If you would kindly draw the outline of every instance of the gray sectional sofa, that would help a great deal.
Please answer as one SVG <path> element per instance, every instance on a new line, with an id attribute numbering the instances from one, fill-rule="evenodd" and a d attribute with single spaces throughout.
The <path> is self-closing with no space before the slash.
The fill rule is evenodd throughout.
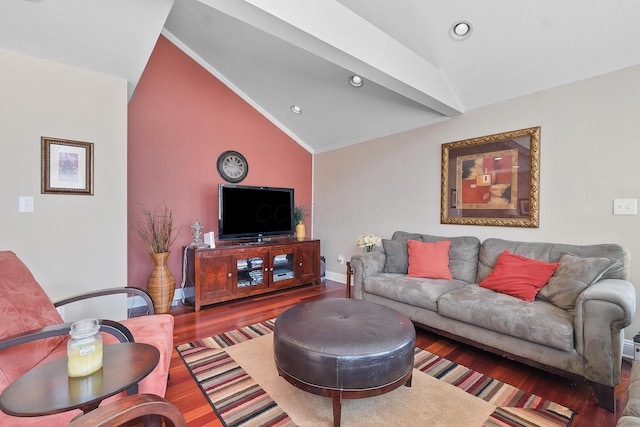
<path id="1" fill-rule="evenodd" d="M 397 231 L 390 240 L 383 240 L 383 248 L 351 257 L 350 263 L 353 273 L 353 297 L 389 306 L 407 315 L 417 326 L 539 368 L 574 379 L 584 379 L 594 384 L 599 406 L 615 411 L 614 387 L 620 383 L 623 343 L 623 329 L 631 323 L 635 313 L 635 288 L 629 281 L 629 256 L 623 247 L 614 244 L 580 245 L 511 241 L 491 238 L 481 242 L 475 237 L 443 237 Z M 532 303 L 479 285 L 492 271 L 500 254 L 505 250 L 532 259 L 561 264 L 553 276 Z M 408 261 L 407 240 L 424 242 L 451 241 L 448 258 L 452 280 L 407 276 Z M 613 260 L 601 271 L 579 271 L 592 268 L 591 261 L 603 259 Z M 567 293 L 571 302 L 567 305 Z"/>

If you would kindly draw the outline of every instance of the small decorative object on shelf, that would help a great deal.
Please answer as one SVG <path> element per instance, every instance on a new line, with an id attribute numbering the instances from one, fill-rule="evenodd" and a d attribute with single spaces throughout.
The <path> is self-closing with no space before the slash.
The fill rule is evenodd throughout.
<path id="1" fill-rule="evenodd" d="M 374 246 L 381 246 L 382 242 L 381 238 L 370 233 L 365 234 L 361 235 L 357 238 L 356 242 L 356 246 L 363 248 L 367 252 L 371 252 Z"/>
<path id="2" fill-rule="evenodd" d="M 202 238 L 201 230 L 203 227 L 198 219 L 197 221 L 189 227 L 193 228 L 195 230 L 193 234 L 194 238 L 192 245 L 197 245 L 203 243 Z"/>
<path id="3" fill-rule="evenodd" d="M 194 229 L 194 233 L 193 234 L 194 238 L 190 246 L 194 247 L 199 248 L 209 247 L 209 244 L 203 242 L 203 235 L 200 230 L 204 227 L 203 226 L 198 219 L 196 222 L 190 226 L 190 227 Z"/>
<path id="4" fill-rule="evenodd" d="M 304 206 L 296 205 L 294 208 L 294 216 L 295 228 L 296 240 L 304 240 L 306 236 L 306 227 L 304 221 L 307 215 L 306 210 Z"/>

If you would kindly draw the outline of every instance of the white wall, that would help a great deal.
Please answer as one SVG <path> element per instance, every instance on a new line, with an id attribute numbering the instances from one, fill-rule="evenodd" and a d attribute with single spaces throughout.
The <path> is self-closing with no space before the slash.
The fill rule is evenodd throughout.
<path id="1" fill-rule="evenodd" d="M 640 180 L 637 167 L 640 156 L 640 132 L 636 124 L 640 115 L 640 65 L 613 73 L 471 111 L 443 123 L 337 150 L 316 155 L 314 180 L 314 237 L 321 239 L 322 254 L 326 256 L 328 274 L 345 275 L 345 267 L 335 260 L 340 253 L 347 259 L 361 250 L 355 246 L 355 238 L 368 231 L 388 239 L 395 229 L 447 236 L 474 235 L 482 239 L 493 237 L 517 240 L 557 242 L 578 244 L 617 243 L 629 248 L 633 260 L 640 259 L 640 216 L 612 216 L 613 198 L 640 198 Z M 440 224 L 441 144 L 459 140 L 525 128 L 541 125 L 540 228 L 534 229 Z M 640 271 L 632 260 L 631 281 L 640 289 Z M 640 314 L 626 332 L 628 339 L 640 330 Z"/>
<path id="2" fill-rule="evenodd" d="M 45 290 L 53 300 L 89 290 L 126 284 L 127 236 L 126 201 L 127 163 L 127 81 L 31 57 L 0 49 L 0 167 L 0 249 L 14 251 L 27 265 Z M 41 141 L 43 136 L 94 143 L 94 196 L 40 194 Z M 18 213 L 18 196 L 32 196 L 34 200 L 34 213 Z"/>

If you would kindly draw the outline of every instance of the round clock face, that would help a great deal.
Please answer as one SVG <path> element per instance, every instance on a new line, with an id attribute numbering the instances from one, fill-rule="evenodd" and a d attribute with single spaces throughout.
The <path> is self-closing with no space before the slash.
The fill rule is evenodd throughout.
<path id="1" fill-rule="evenodd" d="M 229 150 L 222 153 L 219 157 L 217 163 L 217 169 L 222 178 L 231 183 L 237 183 L 242 181 L 247 176 L 248 170 L 248 164 L 244 156 L 238 152 Z"/>

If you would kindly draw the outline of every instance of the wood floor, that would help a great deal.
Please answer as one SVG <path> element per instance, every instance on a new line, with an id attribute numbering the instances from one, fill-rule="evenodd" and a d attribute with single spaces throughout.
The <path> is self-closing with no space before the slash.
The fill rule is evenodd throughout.
<path id="1" fill-rule="evenodd" d="M 541 396 L 573 409 L 577 413 L 571 427 L 614 427 L 627 399 L 627 389 L 631 364 L 623 361 L 622 383 L 616 388 L 617 410 L 615 414 L 598 407 L 590 384 L 574 382 L 474 348 L 418 329 L 417 345 L 433 353 L 522 389 Z M 276 317 L 286 309 L 300 303 L 326 298 L 345 298 L 346 285 L 328 280 L 320 285 L 314 285 L 207 307 L 196 314 L 191 306 L 185 305 L 174 306 L 171 311 L 175 318 L 174 344 L 177 345 Z M 180 409 L 190 427 L 201 426 L 222 426 L 212 409 L 175 350 L 170 365 L 170 376 L 166 398 Z"/>

